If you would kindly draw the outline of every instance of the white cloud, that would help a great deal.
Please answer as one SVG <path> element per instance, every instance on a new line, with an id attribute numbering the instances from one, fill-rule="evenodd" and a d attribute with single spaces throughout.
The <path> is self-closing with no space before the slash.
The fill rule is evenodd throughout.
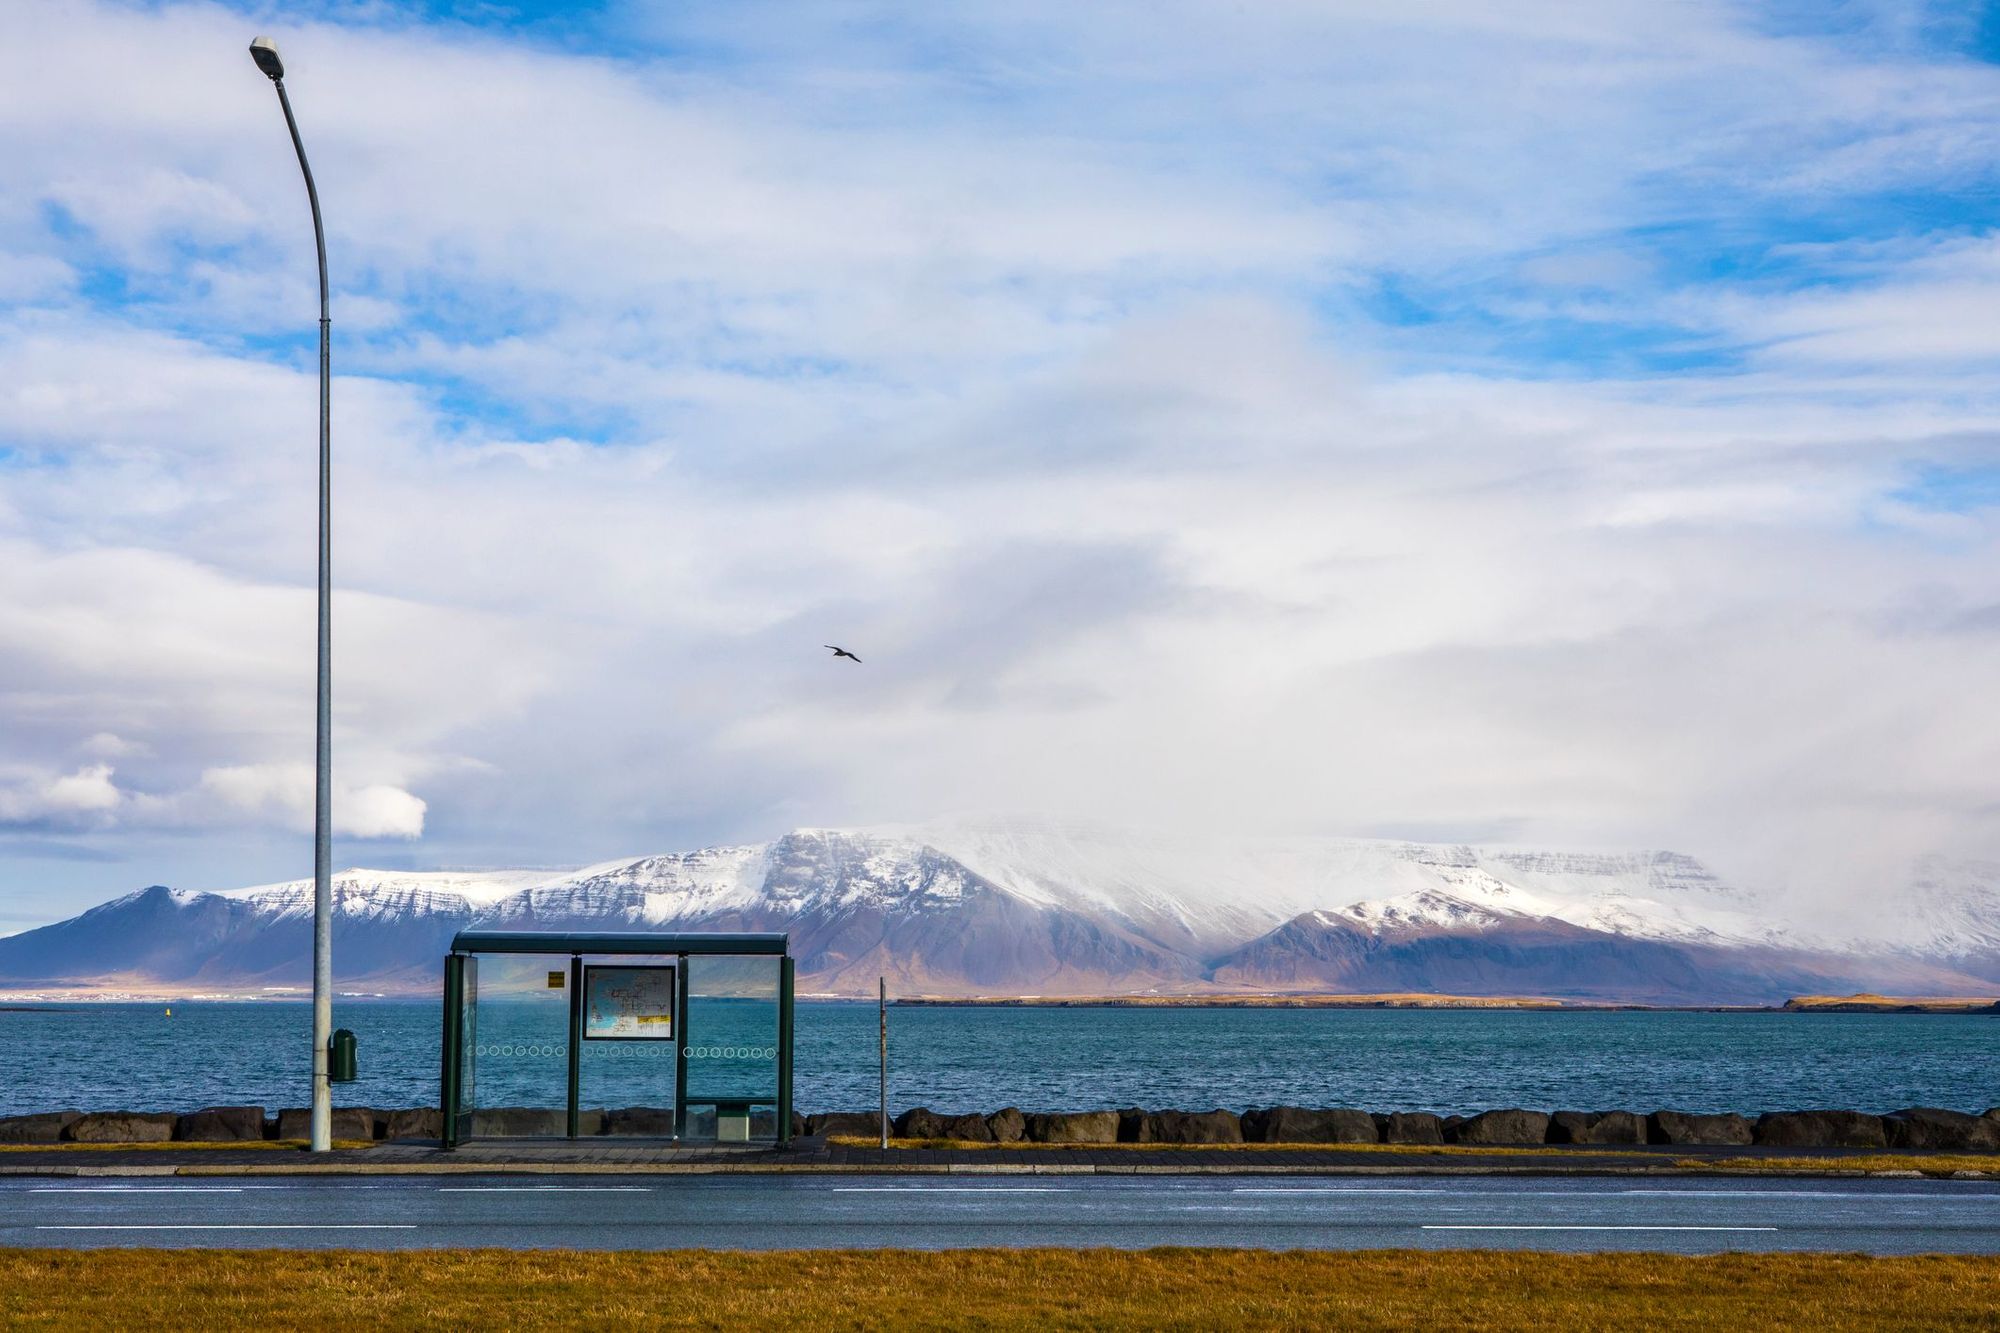
<path id="1" fill-rule="evenodd" d="M 120 804 L 121 794 L 111 781 L 113 770 L 109 765 L 90 765 L 69 774 L 0 781 L 0 828 L 65 831 L 99 827 Z"/>
<path id="2" fill-rule="evenodd" d="M 83 740 L 78 749 L 83 753 L 97 758 L 116 759 L 132 756 L 151 756 L 150 748 L 142 744 L 130 741 L 109 732 L 99 732 Z"/>
<path id="3" fill-rule="evenodd" d="M 1994 511 L 1942 512 L 1903 493 L 1925 469 L 1997 467 L 1991 240 L 1958 235 L 1782 254 L 1810 282 L 1687 280 L 1661 235 L 1754 212 L 1762 228 L 1843 191 L 1920 190 L 1966 179 L 2000 117 L 1993 70 L 1756 32 L 1733 5 L 1579 5 L 969 7 L 885 21 L 867 5 L 772 24 L 753 7 L 675 12 L 719 59 L 612 62 L 417 24 L 280 29 L 327 209 L 336 279 L 336 821 L 345 837 L 419 840 L 418 860 L 550 863 L 813 823 L 914 820 L 947 809 L 1016 809 L 1277 831 L 1507 830 L 1535 841 L 1673 844 L 1768 878 L 1867 887 L 1916 850 L 1990 851 L 2000 728 L 1977 703 L 2000 657 Z M 61 4 L 0 16 L 0 166 L 23 201 L 1 206 L 0 497 L 0 811 L 133 848 L 143 877 L 227 882 L 194 829 L 291 836 L 311 823 L 313 470 L 310 230 L 276 107 L 241 49 L 253 25 L 221 7 Z M 1668 326 L 1698 352 L 1746 349 L 1742 364 L 1657 376 L 1525 374 L 1506 321 L 1550 318 L 1605 339 Z M 1467 340 L 1364 313 L 1400 286 L 1465 292 Z M 77 266 L 117 267 L 122 298 L 79 295 Z M 866 665 L 828 664 L 821 643 L 849 643 Z"/>
<path id="4" fill-rule="evenodd" d="M 144 803 L 151 818 L 170 825 L 216 826 L 236 822 L 272 819 L 300 831 L 312 828 L 314 815 L 314 771 L 308 764 L 263 764 L 212 768 L 202 772 L 198 785 L 190 791 Z M 371 839 L 414 839 L 422 836 L 426 802 L 405 790 L 388 784 L 354 787 L 336 783 L 332 795 L 334 834 Z"/>
<path id="5" fill-rule="evenodd" d="M 191 788 L 165 794 L 128 791 L 115 784 L 113 767 L 94 763 L 72 773 L 0 779 L 0 829 L 44 833 L 105 833 L 120 829 L 188 831 L 237 828 L 265 824 L 296 830 L 313 827 L 314 778 L 311 765 L 287 764 L 241 765 L 206 769 Z M 335 834 L 366 839 L 415 839 L 422 835 L 426 802 L 400 787 L 384 784 L 357 786 L 336 783 L 333 795 Z"/>

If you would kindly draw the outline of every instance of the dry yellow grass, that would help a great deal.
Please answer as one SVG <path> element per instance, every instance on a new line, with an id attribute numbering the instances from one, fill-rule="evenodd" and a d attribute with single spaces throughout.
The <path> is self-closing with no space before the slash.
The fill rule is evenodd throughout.
<path id="1" fill-rule="evenodd" d="M 0 1145 L 0 1153 L 17 1152 L 91 1152 L 95 1151 L 116 1152 L 229 1150 L 243 1151 L 272 1150 L 305 1151 L 309 1145 L 306 1140 L 241 1140 L 212 1142 L 198 1141 L 173 1141 L 130 1143 L 90 1143 L 20 1144 Z M 376 1146 L 372 1141 L 333 1140 L 332 1147 L 341 1150 L 366 1149 Z"/>
<path id="2" fill-rule="evenodd" d="M 1326 1253 L 1167 1249 L 1139 1252 L 1105 1250 L 583 1253 L 563 1251 L 296 1252 L 278 1251 L 0 1251 L 0 1329 L 37 1329 L 546 1328 L 868 1329 L 957 1328 L 992 1330 L 1305 1328 L 1380 1329 L 1661 1329 L 1993 1329 L 2000 1309 L 2000 1259 L 1975 1257 L 1876 1258 L 1838 1255 L 1568 1255 L 1491 1251 Z"/>
<path id="3" fill-rule="evenodd" d="M 1783 1006 L 1790 1010 L 1806 1010 L 1836 1008 L 1881 1009 L 1888 1010 L 1915 1009 L 1933 1012 L 1956 1012 L 1989 1009 L 2000 1003 L 2000 997 L 1931 996 L 1899 997 L 1862 992 L 1844 996 L 1812 995 L 1793 997 Z"/>
<path id="4" fill-rule="evenodd" d="M 1292 1152 L 1317 1149 L 1390 1155 L 1551 1155 L 1578 1150 L 1541 1147 L 1489 1147 L 1450 1145 L 1264 1143 L 1177 1144 L 1157 1143 L 1049 1143 L 1031 1142 L 999 1143 L 969 1140 L 890 1138 L 890 1149 L 960 1149 L 1004 1151 L 1019 1150 L 1056 1150 L 1178 1152 L 1196 1154 L 1218 1152 Z M 827 1140 L 830 1145 L 854 1148 L 880 1148 L 880 1138 L 862 1135 L 832 1135 Z M 1594 1152 L 1617 1153 L 1617 1147 L 1590 1149 Z"/>
<path id="5" fill-rule="evenodd" d="M 1860 1171 L 1919 1171 L 1928 1175 L 1948 1175 L 1959 1170 L 2000 1174 L 2000 1155 L 1990 1153 L 1898 1155 L 1894 1154 L 1857 1152 L 1841 1157 L 1738 1157 L 1718 1159 L 1676 1158 L 1674 1165 L 1685 1167 L 1795 1171 L 1799 1172 Z"/>

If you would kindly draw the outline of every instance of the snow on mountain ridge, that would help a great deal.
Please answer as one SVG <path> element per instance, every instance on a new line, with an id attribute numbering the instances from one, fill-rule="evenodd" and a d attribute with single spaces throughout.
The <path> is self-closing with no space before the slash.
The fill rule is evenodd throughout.
<path id="1" fill-rule="evenodd" d="M 1515 913 L 1496 911 L 1452 894 L 1428 890 L 1419 890 L 1393 898 L 1352 904 L 1336 912 L 1316 912 L 1313 917 L 1322 925 L 1337 925 L 1343 920 L 1361 925 L 1375 933 L 1430 928 L 1483 930 L 1491 928 Z"/>
<path id="2" fill-rule="evenodd" d="M 1838 927 L 1782 920 L 1769 897 L 1724 883 L 1693 859 L 1670 853 L 1604 853 L 1330 838 L 1212 840 L 1184 834 L 1132 834 L 1091 826 L 960 822 L 893 829 L 800 829 L 768 842 L 607 861 L 572 871 L 407 872 L 352 869 L 335 876 L 338 966 L 377 989 L 424 990 L 455 932 L 472 925 L 519 929 L 789 930 L 801 977 L 821 993 L 869 993 L 880 975 L 910 994 L 1087 994 L 1336 989 L 1542 994 L 1684 1003 L 1773 1003 L 1793 994 L 1873 989 L 1902 994 L 1977 994 L 2000 977 L 2000 866 L 1936 861 L 1872 905 L 1855 938 L 1822 945 Z M 28 985 L 127 982 L 137 977 L 261 986 L 300 980 L 310 936 L 310 880 L 209 893 L 151 887 L 0 944 L 0 975 Z"/>
<path id="3" fill-rule="evenodd" d="M 634 925 L 659 926 L 754 902 L 765 884 L 769 844 L 701 849 L 686 853 L 656 855 L 604 863 L 549 880 L 514 896 L 540 916 L 566 911 L 615 912 Z M 519 905 L 511 898 L 489 905 L 486 916 L 502 917 Z"/>
<path id="4" fill-rule="evenodd" d="M 550 871 L 532 870 L 405 872 L 355 868 L 337 872 L 330 880 L 338 915 L 354 917 L 386 917 L 448 913 L 498 902 L 552 876 Z M 315 883 L 311 878 L 213 892 L 214 896 L 247 902 L 277 917 L 312 913 Z"/>
<path id="5" fill-rule="evenodd" d="M 1166 834 L 1137 835 L 1080 824 L 1040 825 L 1001 821 L 961 821 L 883 831 L 933 844 L 988 880 L 1031 900 L 1115 914 L 1165 941 L 1203 949 L 1246 939 L 1305 912 L 1397 903 L 1416 893 L 1447 894 L 1480 911 L 1553 918 L 1580 927 L 1664 940 L 1762 943 L 1784 929 L 1761 896 L 1723 883 L 1692 858 L 1668 852 L 1598 853 L 1342 838 L 1245 839 L 1223 842 Z"/>
<path id="6" fill-rule="evenodd" d="M 1471 925 L 1501 917 L 1547 918 L 1593 931 L 1670 942 L 2000 955 L 2000 866 L 1926 859 L 1910 888 L 1906 909 L 1886 914 L 1874 938 L 1833 938 L 1824 927 L 1781 920 L 1768 896 L 1725 883 L 1692 858 L 1672 852 L 1584 852 L 1343 838 L 1217 840 L 1068 823 L 957 820 L 933 824 L 856 829 L 801 828 L 769 842 L 613 860 L 572 871 L 522 870 L 405 872 L 350 869 L 334 877 L 338 913 L 345 918 L 456 915 L 487 922 L 587 919 L 655 929 L 732 914 L 779 921 L 818 912 L 911 911 L 960 901 L 975 880 L 1029 906 L 1111 917 L 1140 937 L 1195 957 L 1236 946 L 1304 913 L 1331 911 L 1373 930 Z M 221 891 L 279 917 L 310 914 L 310 879 Z"/>
<path id="7" fill-rule="evenodd" d="M 1908 950 L 1942 956 L 1986 955 L 2000 959 L 2000 863 L 1980 861 L 1953 862 L 1937 856 L 1926 856 L 1918 861 L 1910 888 L 1907 910 L 1895 913 L 1887 931 L 1891 941 Z"/>

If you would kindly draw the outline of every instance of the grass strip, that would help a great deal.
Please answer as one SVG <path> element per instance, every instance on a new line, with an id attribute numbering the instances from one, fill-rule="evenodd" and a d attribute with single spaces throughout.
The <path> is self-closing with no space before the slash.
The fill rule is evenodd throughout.
<path id="1" fill-rule="evenodd" d="M 307 1140 L 240 1140 L 236 1141 L 167 1141 L 116 1143 L 88 1143 L 62 1142 L 47 1144 L 20 1144 L 0 1145 L 0 1153 L 41 1152 L 129 1152 L 166 1151 L 177 1152 L 210 1150 L 253 1151 L 267 1150 L 304 1151 L 310 1147 Z M 369 1149 L 377 1145 L 371 1140 L 333 1140 L 332 1147 L 339 1150 Z"/>
<path id="2" fill-rule="evenodd" d="M 1135 1151 L 1152 1153 L 1275 1152 L 1327 1151 L 1420 1156 L 1573 1155 L 1579 1151 L 1601 1154 L 1618 1154 L 1618 1147 L 1520 1147 L 1359 1143 L 1240 1143 L 1184 1144 L 1122 1142 L 1100 1143 L 1048 1143 L 1021 1141 L 1009 1143 L 932 1138 L 890 1138 L 890 1149 L 955 1149 L 1009 1151 L 1030 1150 Z M 853 1148 L 880 1148 L 880 1138 L 862 1135 L 833 1135 L 826 1140 L 830 1145 Z"/>
<path id="3" fill-rule="evenodd" d="M 1720 1159 L 1676 1158 L 1675 1166 L 1690 1167 L 1808 1172 L 1847 1171 L 1918 1171 L 1928 1175 L 1947 1175 L 1960 1171 L 2000 1174 L 2000 1154 L 1921 1154 L 1897 1155 L 1862 1152 L 1837 1157 L 1736 1157 Z"/>
<path id="4" fill-rule="evenodd" d="M 178 1250 L 0 1251 L 0 1329 L 468 1328 L 953 1329 L 1009 1330 L 1302 1328 L 1616 1330 L 1993 1328 L 2000 1301 L 2000 1258 L 1954 1256 L 1559 1254 L 1511 1251 L 1272 1252 L 1198 1249 L 1037 1250 L 727 1252 L 605 1252 L 456 1250 L 390 1252 Z"/>

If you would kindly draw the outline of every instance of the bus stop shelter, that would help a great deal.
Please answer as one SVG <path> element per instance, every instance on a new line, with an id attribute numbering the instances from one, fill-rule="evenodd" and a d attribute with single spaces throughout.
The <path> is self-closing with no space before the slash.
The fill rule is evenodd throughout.
<path id="1" fill-rule="evenodd" d="M 444 964 L 441 1093 L 446 1148 L 481 1138 L 589 1139 L 600 1135 L 702 1142 L 788 1142 L 791 1136 L 794 1029 L 794 967 L 787 934 L 467 930 L 456 933 Z"/>

